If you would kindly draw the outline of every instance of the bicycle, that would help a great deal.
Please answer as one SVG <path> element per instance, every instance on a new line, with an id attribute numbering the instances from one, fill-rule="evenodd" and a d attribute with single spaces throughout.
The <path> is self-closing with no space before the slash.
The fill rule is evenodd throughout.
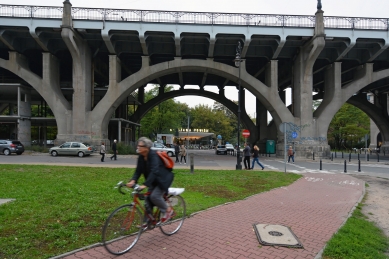
<path id="1" fill-rule="evenodd" d="M 131 194 L 133 197 L 133 201 L 129 204 L 123 205 L 117 208 L 110 214 L 105 223 L 102 232 L 102 242 L 106 250 L 112 254 L 117 255 L 121 255 L 131 250 L 135 245 L 144 231 L 153 229 L 159 227 L 162 233 L 169 236 L 175 234 L 182 227 L 186 214 L 186 207 L 184 199 L 180 194 L 184 193 L 184 188 L 169 188 L 169 193 L 164 195 L 164 198 L 168 205 L 173 211 L 171 218 L 164 223 L 160 223 L 161 212 L 160 212 L 159 208 L 155 208 L 154 211 L 149 211 L 146 207 L 148 206 L 142 204 L 141 200 L 145 200 L 150 194 L 149 192 L 142 194 L 139 185 L 135 185 Z M 122 190 L 124 186 L 129 193 L 130 189 L 123 182 L 119 182 L 115 188 L 117 187 L 120 193 L 125 194 Z"/>

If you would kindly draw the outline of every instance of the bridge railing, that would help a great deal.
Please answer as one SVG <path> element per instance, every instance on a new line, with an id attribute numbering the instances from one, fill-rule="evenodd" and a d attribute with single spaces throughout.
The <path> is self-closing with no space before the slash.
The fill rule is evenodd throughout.
<path id="1" fill-rule="evenodd" d="M 96 20 L 113 21 L 134 22 L 157 23 L 199 24 L 250 26 L 294 27 L 304 27 L 313 28 L 315 25 L 315 16 L 303 15 L 288 15 L 266 14 L 246 14 L 199 12 L 164 11 L 142 10 L 120 9 L 88 8 L 84 8 L 72 7 L 72 17 L 76 20 Z M 389 19 L 385 18 L 347 17 L 324 16 L 324 20 L 325 28 L 355 29 L 382 30 L 388 30 Z M 0 5 L 0 17 L 34 18 L 57 19 L 62 18 L 63 7 L 37 6 L 7 5 Z"/>

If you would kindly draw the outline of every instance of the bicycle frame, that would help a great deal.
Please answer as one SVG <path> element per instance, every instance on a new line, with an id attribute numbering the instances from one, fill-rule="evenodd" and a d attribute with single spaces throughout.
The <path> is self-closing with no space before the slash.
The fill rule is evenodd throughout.
<path id="1" fill-rule="evenodd" d="M 137 207 L 140 209 L 144 216 L 146 216 L 149 220 L 150 223 L 152 223 L 152 225 L 156 225 L 158 222 L 158 218 L 160 211 L 158 206 L 153 214 L 153 210 L 149 213 L 146 208 L 144 204 L 142 204 L 140 196 L 144 196 L 145 203 L 147 198 L 151 193 L 149 192 L 144 193 L 146 194 L 141 194 L 136 191 L 134 191 L 133 194 L 134 195 L 133 202 L 131 203 L 134 207 L 133 211 L 135 211 Z"/>

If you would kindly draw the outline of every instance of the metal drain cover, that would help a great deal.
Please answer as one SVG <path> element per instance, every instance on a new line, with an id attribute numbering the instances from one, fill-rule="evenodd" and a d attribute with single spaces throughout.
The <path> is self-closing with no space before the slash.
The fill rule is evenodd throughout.
<path id="1" fill-rule="evenodd" d="M 285 226 L 280 225 L 258 224 L 253 224 L 257 237 L 259 241 L 262 245 L 275 246 L 281 246 L 297 248 L 304 248 L 300 242 L 290 228 Z"/>

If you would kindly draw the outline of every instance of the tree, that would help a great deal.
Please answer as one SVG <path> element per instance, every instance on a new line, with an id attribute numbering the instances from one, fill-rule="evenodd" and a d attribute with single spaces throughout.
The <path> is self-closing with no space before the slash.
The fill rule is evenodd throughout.
<path id="1" fill-rule="evenodd" d="M 153 134 L 162 133 L 175 133 L 170 131 L 181 127 L 182 122 L 182 118 L 186 116 L 185 109 L 188 109 L 187 105 L 176 103 L 174 99 L 169 99 L 159 104 L 155 107 L 150 110 L 141 120 L 141 134 L 145 136 L 149 136 Z M 155 87 L 145 93 L 145 102 L 149 101 L 157 96 L 159 92 L 159 87 L 155 85 Z M 165 87 L 165 91 L 171 91 L 174 87 L 169 86 Z"/>
<path id="2" fill-rule="evenodd" d="M 346 103 L 339 110 L 335 115 L 330 124 L 328 132 L 328 140 L 330 145 L 334 148 L 338 149 L 347 148 L 352 148 L 353 146 L 358 144 L 365 134 L 369 133 L 370 127 L 370 121 L 368 116 L 362 111 L 354 106 Z"/>

